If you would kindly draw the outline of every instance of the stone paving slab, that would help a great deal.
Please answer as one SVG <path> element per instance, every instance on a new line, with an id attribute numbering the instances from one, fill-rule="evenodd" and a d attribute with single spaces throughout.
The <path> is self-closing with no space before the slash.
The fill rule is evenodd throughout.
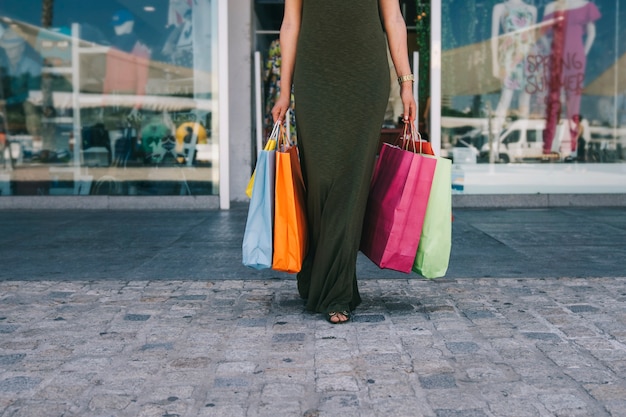
<path id="1" fill-rule="evenodd" d="M 125 417 L 225 416 L 230 417 L 300 416 L 419 417 L 626 416 L 626 277 L 603 278 L 509 278 L 420 280 L 365 280 L 360 284 L 364 301 L 352 323 L 332 326 L 319 315 L 305 312 L 293 280 L 57 280 L 0 282 L 0 417 Z"/>
<path id="2" fill-rule="evenodd" d="M 269 270 L 255 271 L 241 265 L 241 247 L 247 214 L 247 205 L 237 205 L 228 211 L 138 211 L 74 210 L 1 211 L 0 219 L 0 258 L 3 266 L 0 270 L 0 280 L 43 280 L 61 278 L 65 280 L 108 279 L 135 280 L 179 280 L 240 279 L 261 280 L 277 278 L 294 279 L 290 275 Z M 624 275 L 626 250 L 626 207 L 607 208 L 508 209 L 453 209 L 452 251 L 447 278 L 486 278 L 620 277 Z M 408 275 L 379 268 L 360 253 L 357 264 L 358 279 L 407 279 Z"/>

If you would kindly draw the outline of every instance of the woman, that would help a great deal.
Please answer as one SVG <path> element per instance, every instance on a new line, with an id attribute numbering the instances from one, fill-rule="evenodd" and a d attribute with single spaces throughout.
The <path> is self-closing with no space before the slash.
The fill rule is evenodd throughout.
<path id="1" fill-rule="evenodd" d="M 404 123 L 414 123 L 416 107 L 412 92 L 413 77 L 408 60 L 406 28 L 397 0 L 286 0 L 280 38 L 282 60 L 281 93 L 272 111 L 274 121 L 283 121 L 289 106 L 292 81 L 294 89 L 299 148 L 307 193 L 307 216 L 309 224 L 309 251 L 297 278 L 299 294 L 307 301 L 307 309 L 325 314 L 328 321 L 334 324 L 344 323 L 350 320 L 352 312 L 361 302 L 356 279 L 356 262 L 371 176 L 378 147 L 380 131 L 389 97 L 389 70 L 387 59 L 385 32 L 401 91 Z"/>

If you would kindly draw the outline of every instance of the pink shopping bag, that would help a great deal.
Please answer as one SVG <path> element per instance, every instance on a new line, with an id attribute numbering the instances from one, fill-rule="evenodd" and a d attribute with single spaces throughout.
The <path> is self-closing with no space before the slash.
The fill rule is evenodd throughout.
<path id="1" fill-rule="evenodd" d="M 374 170 L 368 200 L 361 241 L 360 250 L 379 267 L 410 273 L 415 259 L 423 224 L 436 165 L 436 159 L 432 157 L 399 148 L 388 144 L 384 144 Z"/>

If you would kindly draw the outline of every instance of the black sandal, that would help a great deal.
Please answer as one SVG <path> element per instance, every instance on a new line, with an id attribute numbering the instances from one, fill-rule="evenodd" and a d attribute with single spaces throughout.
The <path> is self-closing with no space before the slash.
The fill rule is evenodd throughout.
<path id="1" fill-rule="evenodd" d="M 329 323 L 334 324 L 341 324 L 349 322 L 351 319 L 351 313 L 348 311 L 336 311 L 334 312 L 329 312 L 327 316 L 327 319 Z M 346 317 L 346 320 L 340 321 L 332 321 L 332 318 L 336 317 L 340 314 Z"/>

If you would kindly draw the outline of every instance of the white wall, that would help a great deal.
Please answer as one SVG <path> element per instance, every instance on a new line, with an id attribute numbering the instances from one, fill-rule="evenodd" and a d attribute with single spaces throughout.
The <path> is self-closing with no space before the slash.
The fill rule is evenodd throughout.
<path id="1" fill-rule="evenodd" d="M 252 2 L 248 0 L 228 0 L 229 26 L 229 84 L 230 136 L 229 140 L 230 150 L 230 201 L 249 201 L 244 191 L 251 174 L 252 156 L 252 78 L 251 74 L 252 66 Z"/>

